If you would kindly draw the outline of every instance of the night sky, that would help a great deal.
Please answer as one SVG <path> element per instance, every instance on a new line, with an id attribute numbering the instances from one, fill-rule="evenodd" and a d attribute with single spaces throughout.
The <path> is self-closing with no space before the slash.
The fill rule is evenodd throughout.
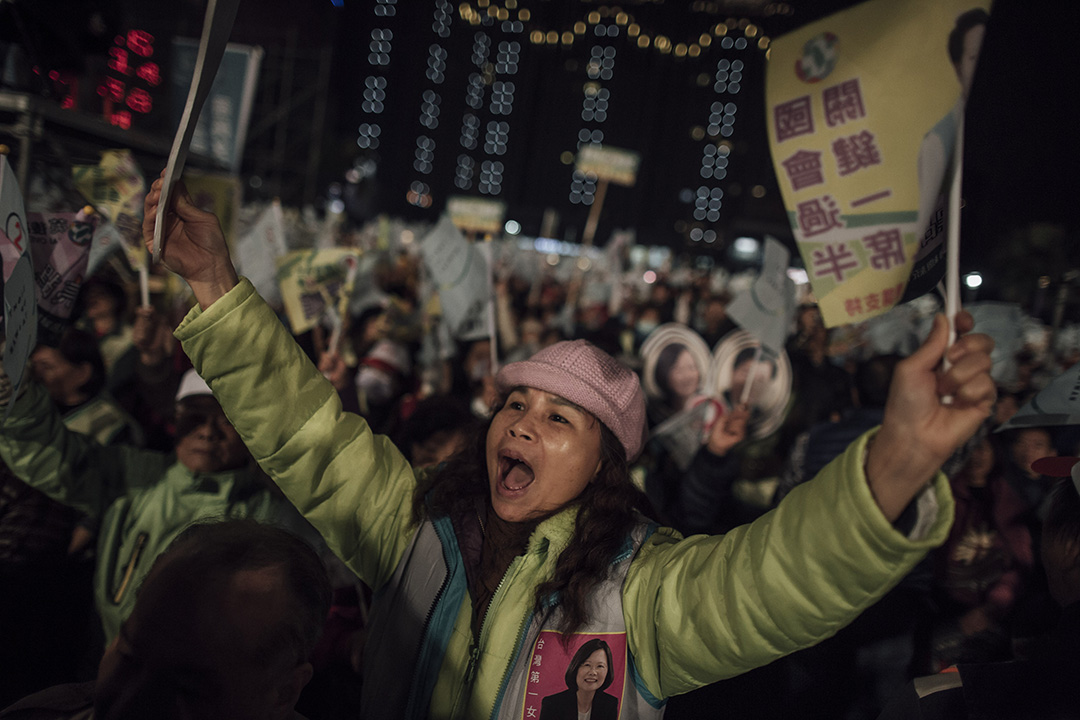
<path id="1" fill-rule="evenodd" d="M 1074 3 L 998 0 L 994 6 L 968 108 L 964 194 L 962 271 L 979 270 L 988 277 L 982 296 L 1021 299 L 1004 285 L 1024 284 L 1023 294 L 1045 273 L 1055 281 L 1064 269 L 1080 267 L 1079 213 L 1073 178 L 1080 151 L 1076 135 L 1076 30 L 1080 30 L 1080 15 Z M 696 79 L 708 63 L 681 62 L 649 52 L 626 51 L 616 57 L 614 76 L 603 85 L 610 90 L 609 118 L 603 125 L 605 143 L 637 150 L 644 156 L 637 186 L 610 188 L 597 242 L 617 227 L 637 227 L 639 242 L 672 245 L 676 250 L 723 255 L 722 241 L 711 249 L 687 240 L 691 208 L 680 200 L 680 191 L 696 184 L 700 144 L 688 136 L 690 126 L 702 123 L 712 96 Z M 588 207 L 567 202 L 570 169 L 558 161 L 560 152 L 573 149 L 580 120 L 583 47 L 568 49 L 532 46 L 524 42 L 501 196 L 528 233 L 537 233 L 544 207 L 559 209 L 562 235 L 571 239 L 580 232 Z M 716 228 L 728 243 L 740 234 L 772 233 L 792 245 L 769 156 L 764 127 L 763 96 L 764 52 L 746 52 L 743 90 L 736 99 L 738 110 L 727 182 L 741 186 L 742 193 L 727 192 L 721 220 L 703 226 Z M 379 148 L 382 204 L 410 213 L 387 188 L 406 183 L 414 147 L 420 88 L 402 98 L 393 130 Z M 686 12 L 691 3 L 625 4 L 638 23 L 676 39 L 696 36 L 696 30 L 733 15 Z M 339 42 L 337 131 L 354 136 L 361 98 L 344 87 L 366 70 L 364 43 Z M 395 67 L 392 82 L 414 82 L 425 56 L 430 3 L 409 3 L 416 16 L 405 40 L 414 50 Z M 746 16 L 766 34 L 776 35 L 848 6 L 850 2 L 800 2 L 790 16 Z M 534 26 L 563 29 L 601 5 L 592 2 L 520 3 L 533 9 Z M 347 36 L 370 28 L 369 4 L 346 1 L 339 32 Z M 448 90 L 441 109 L 449 130 L 435 138 L 440 149 L 457 141 L 461 99 Z M 432 186 L 454 192 L 452 162 L 434 170 Z M 459 88 L 470 69 L 468 61 L 447 68 L 447 87 L 456 71 Z M 753 198 L 748 190 L 760 184 L 766 196 Z"/>
<path id="2" fill-rule="evenodd" d="M 676 252 L 730 261 L 726 251 L 736 236 L 773 234 L 794 248 L 769 155 L 764 118 L 764 51 L 754 46 L 762 36 L 774 37 L 855 3 L 842 0 L 626 2 L 618 6 L 580 0 L 499 0 L 489 5 L 530 10 L 530 18 L 516 31 L 495 22 L 471 27 L 461 16 L 461 6 L 480 7 L 481 0 L 458 4 L 442 0 L 346 0 L 337 8 L 328 0 L 248 0 L 241 4 L 232 39 L 268 48 L 242 175 L 268 177 L 260 189 L 248 183 L 245 201 L 279 195 L 286 204 L 326 200 L 332 182 L 345 187 L 346 205 L 358 224 L 381 212 L 433 223 L 451 194 L 482 195 L 479 183 L 488 181 L 488 196 L 507 202 L 507 217 L 520 221 L 526 234 L 539 234 L 546 209 L 558 212 L 552 235 L 579 240 L 590 208 L 579 196 L 594 189 L 573 182 L 573 156 L 583 138 L 640 152 L 643 161 L 635 187 L 610 187 L 595 240 L 602 245 L 615 228 L 636 228 L 638 243 L 671 246 Z M 1029 302 L 1041 275 L 1056 283 L 1067 270 L 1080 268 L 1080 210 L 1074 178 L 1080 155 L 1076 108 L 1080 6 L 1070 0 L 996 0 L 968 104 L 961 268 L 983 272 L 987 281 L 980 296 Z M 46 18 L 42 27 L 59 28 L 48 18 L 75 17 L 91 6 L 106 8 L 112 22 L 147 28 L 155 34 L 164 70 L 171 35 L 198 35 L 204 3 L 188 0 L 152 8 L 135 0 L 26 0 L 13 6 Z M 593 25 L 572 44 L 530 42 L 533 31 L 565 33 L 597 11 L 611 27 L 615 10 L 626 12 L 645 34 L 691 44 L 723 22 L 735 29 L 740 18 L 756 25 L 744 48 L 719 48 L 720 36 L 696 58 L 637 48 L 628 36 L 595 38 Z M 289 145 L 276 153 L 260 152 L 259 143 L 271 146 L 276 128 L 267 121 L 291 96 L 276 86 L 285 54 L 298 59 L 292 98 L 317 81 L 313 69 L 323 48 L 331 59 L 316 187 L 302 188 L 309 159 L 314 92 L 290 116 Z M 701 182 L 703 131 L 716 104 L 736 104 L 725 177 Z M 373 29 L 392 29 L 378 116 L 365 111 Z M 470 109 L 468 91 L 479 51 L 494 68 L 503 42 L 517 42 L 512 69 L 487 76 L 481 106 Z M 593 60 L 611 61 L 611 75 L 593 80 L 605 93 L 589 122 L 583 118 L 583 92 Z M 713 86 L 718 59 L 740 61 L 740 93 L 718 95 Z M 723 189 L 723 209 L 706 219 L 695 218 L 696 192 L 709 185 Z M 489 105 L 497 82 L 513 82 L 511 113 L 500 117 Z M 375 177 L 350 188 L 344 176 L 364 159 L 377 168 Z M 501 123 L 501 155 L 485 153 L 483 145 L 491 122 Z M 378 147 L 358 145 L 363 124 L 379 124 Z M 410 206 L 407 193 L 418 182 L 431 199 L 427 207 Z M 474 148 L 463 147 L 464 117 L 475 115 Z M 167 122 L 167 97 L 161 97 L 151 121 Z M 589 54 L 605 43 L 618 51 L 610 58 L 594 58 Z M 59 51 L 74 44 L 50 39 L 41 46 Z M 692 240 L 695 233 L 712 232 L 713 244 Z M 374 13 L 378 6 L 394 7 L 393 18 Z M 502 163 L 484 176 L 484 160 Z M 487 35 L 488 47 L 478 47 L 478 30 Z M 437 22 L 445 23 L 445 37 L 435 32 Z M 745 37 L 741 27 L 728 36 Z"/>

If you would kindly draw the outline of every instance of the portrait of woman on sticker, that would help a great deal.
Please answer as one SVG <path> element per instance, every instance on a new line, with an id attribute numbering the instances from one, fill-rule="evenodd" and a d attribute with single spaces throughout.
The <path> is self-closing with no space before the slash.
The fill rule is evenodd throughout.
<path id="1" fill-rule="evenodd" d="M 540 720 L 616 720 L 618 713 L 618 698 L 604 691 L 610 686 L 614 678 L 612 671 L 612 655 L 610 647 L 603 639 L 595 638 L 583 644 L 573 656 L 565 674 L 567 690 L 546 697 L 542 700 Z"/>

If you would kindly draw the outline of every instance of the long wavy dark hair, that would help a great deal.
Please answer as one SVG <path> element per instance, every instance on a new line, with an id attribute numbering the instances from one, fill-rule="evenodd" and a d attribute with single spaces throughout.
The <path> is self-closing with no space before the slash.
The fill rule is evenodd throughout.
<path id="1" fill-rule="evenodd" d="M 652 515 L 651 506 L 646 496 L 632 483 L 624 448 L 612 431 L 601 423 L 601 466 L 597 475 L 571 504 L 580 506 L 573 535 L 568 545 L 558 558 L 552 579 L 538 585 L 535 592 L 535 610 L 539 613 L 551 612 L 549 600 L 553 595 L 564 614 L 558 627 L 566 640 L 588 621 L 588 601 L 591 591 L 607 577 L 612 563 L 641 514 Z M 478 499 L 488 504 L 489 489 L 486 461 L 486 440 L 491 419 L 478 428 L 467 445 L 438 471 L 427 474 L 418 485 L 413 502 L 414 519 L 419 521 L 428 516 L 437 517 L 449 515 L 460 509 L 471 511 Z M 501 411 L 501 402 L 494 412 Z"/>

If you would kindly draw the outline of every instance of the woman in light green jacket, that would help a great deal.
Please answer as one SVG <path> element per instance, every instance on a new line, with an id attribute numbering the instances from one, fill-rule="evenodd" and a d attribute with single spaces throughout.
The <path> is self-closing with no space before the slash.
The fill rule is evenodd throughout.
<path id="1" fill-rule="evenodd" d="M 680 538 L 673 530 L 656 529 L 633 511 L 637 496 L 625 467 L 640 449 L 645 426 L 642 394 L 636 376 L 587 342 L 561 343 L 530 360 L 505 366 L 496 379 L 503 401 L 479 440 L 435 475 L 418 477 L 386 438 L 373 435 L 361 418 L 343 412 L 336 394 L 245 280 L 237 277 L 215 217 L 195 208 L 181 186 L 165 218 L 164 263 L 187 280 L 198 303 L 175 333 L 257 459 L 328 543 L 376 592 L 376 614 L 365 671 L 366 717 L 529 717 L 538 714 L 540 700 L 557 686 L 578 646 L 602 636 L 612 649 L 615 681 L 606 691 L 620 697 L 620 717 L 660 716 L 665 698 L 748 670 L 831 635 L 880 596 L 947 534 L 953 502 L 938 467 L 982 422 L 994 401 L 987 336 L 966 335 L 948 350 L 949 371 L 936 369 L 947 345 L 947 323 L 939 317 L 927 343 L 899 367 L 884 422 L 768 515 L 725 536 Z M 144 234 L 149 244 L 160 200 L 160 180 L 147 195 Z M 738 440 L 738 423 L 727 423 L 714 438 L 722 446 Z M 913 506 L 911 527 L 893 527 L 907 507 Z"/>

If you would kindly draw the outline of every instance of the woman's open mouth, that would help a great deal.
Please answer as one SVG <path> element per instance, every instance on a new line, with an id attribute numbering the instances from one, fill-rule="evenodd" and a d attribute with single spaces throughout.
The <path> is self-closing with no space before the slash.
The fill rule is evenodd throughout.
<path id="1" fill-rule="evenodd" d="M 498 484 L 501 489 L 512 492 L 520 492 L 529 486 L 535 478 L 534 471 L 524 459 L 516 453 L 505 451 L 499 453 L 498 464 Z"/>

